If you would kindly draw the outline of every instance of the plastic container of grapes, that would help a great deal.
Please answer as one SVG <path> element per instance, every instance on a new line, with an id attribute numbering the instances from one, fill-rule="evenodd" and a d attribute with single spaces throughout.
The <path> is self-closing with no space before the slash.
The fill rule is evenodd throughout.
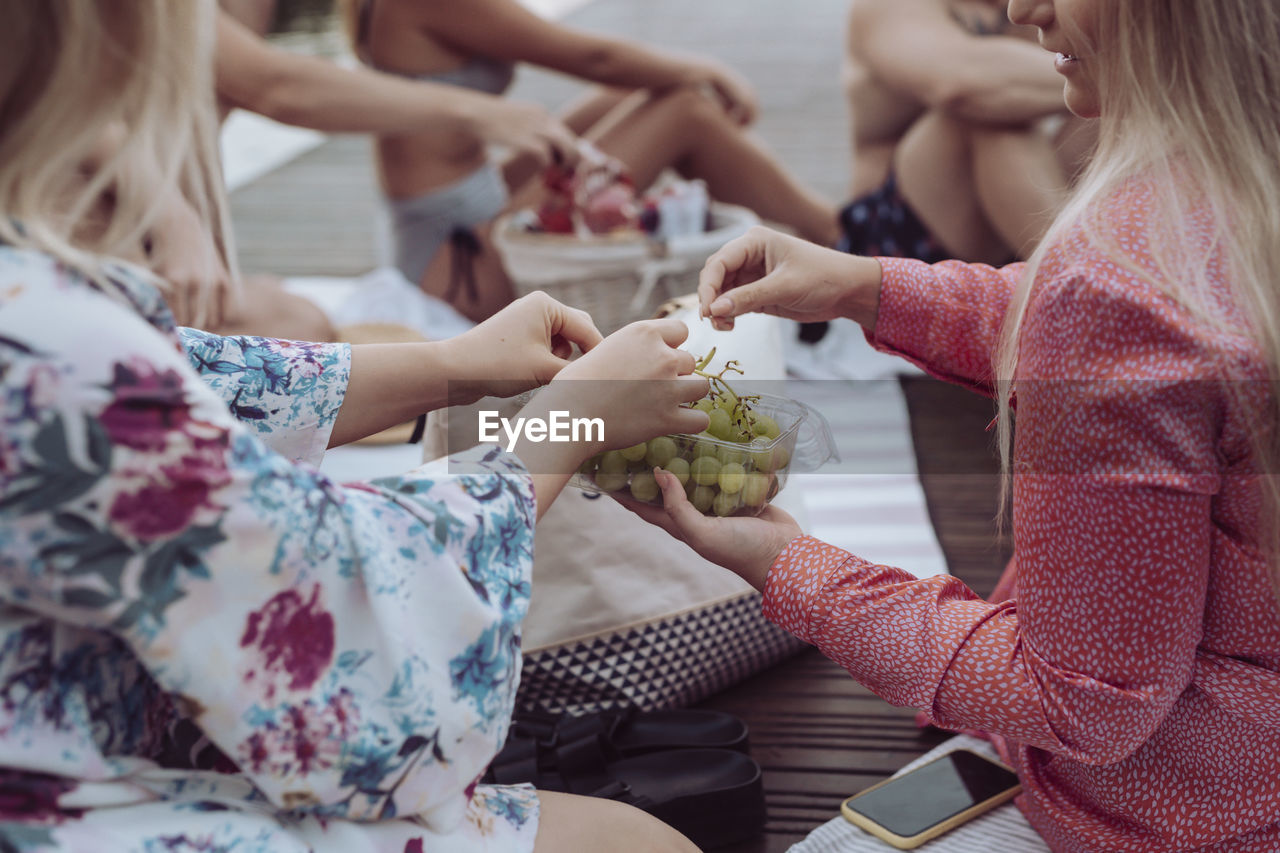
<path id="1" fill-rule="evenodd" d="M 752 410 L 775 420 L 779 433 L 773 440 L 758 436 L 750 442 L 734 442 L 705 434 L 676 434 L 647 441 L 645 457 L 624 460 L 627 467 L 620 472 L 617 455 L 606 461 L 604 457 L 624 451 L 611 451 L 588 459 L 570 482 L 586 492 L 625 494 L 641 502 L 661 506 L 663 501 L 651 474 L 656 465 L 680 476 L 687 474 L 686 495 L 703 514 L 722 517 L 760 514 L 785 485 L 790 472 L 812 471 L 837 456 L 829 425 L 820 413 L 799 401 L 762 393 Z M 664 460 L 674 447 L 675 455 Z"/>

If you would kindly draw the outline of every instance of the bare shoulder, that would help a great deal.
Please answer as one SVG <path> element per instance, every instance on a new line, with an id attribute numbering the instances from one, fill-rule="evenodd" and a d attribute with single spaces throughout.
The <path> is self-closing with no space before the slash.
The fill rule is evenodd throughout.
<path id="1" fill-rule="evenodd" d="M 954 10 L 955 0 L 851 0 L 847 21 L 847 33 L 850 50 L 856 52 L 858 45 L 873 34 L 879 35 L 888 31 L 899 30 L 906 31 L 910 28 L 925 24 L 948 23 L 959 26 Z"/>

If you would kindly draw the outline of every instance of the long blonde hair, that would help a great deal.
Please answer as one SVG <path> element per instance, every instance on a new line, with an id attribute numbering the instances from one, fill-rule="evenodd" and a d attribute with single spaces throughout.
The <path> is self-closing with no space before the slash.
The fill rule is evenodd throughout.
<path id="1" fill-rule="evenodd" d="M 225 263 L 232 259 L 224 190 L 218 165 L 212 75 L 213 4 L 207 0 L 0 0 L 0 156 L 0 241 L 45 251 L 95 280 L 102 281 L 105 260 L 113 258 L 137 259 L 167 193 L 178 190 L 208 227 Z M 86 174 L 86 165 L 113 135 L 103 163 Z M 104 198 L 109 199 L 108 214 L 98 217 Z M 97 217 L 91 230 L 84 225 Z"/>
<path id="2" fill-rule="evenodd" d="M 1002 493 L 1007 499 L 1011 436 L 1009 393 L 1017 362 L 1017 343 L 1035 272 L 1045 253 L 1069 232 L 1081 232 L 1097 249 L 1156 284 L 1202 319 L 1215 323 L 1215 313 L 1206 302 L 1211 255 L 1220 252 L 1243 314 L 1253 320 L 1252 330 L 1274 379 L 1280 360 L 1280 6 L 1255 0 L 1116 0 L 1097 4 L 1099 18 L 1093 50 L 1087 55 L 1097 78 L 1101 111 L 1098 146 L 1077 190 L 1030 261 L 1028 275 L 1010 307 L 996 359 L 999 412 L 999 443 L 1005 476 Z M 1110 238 L 1097 216 L 1105 201 L 1127 181 L 1139 178 L 1156 193 L 1146 244 L 1156 254 L 1156 277 L 1139 269 L 1127 251 Z M 1194 211 L 1208 208 L 1217 231 L 1209 241 L 1190 239 L 1187 229 Z M 1261 471 L 1268 475 L 1277 459 L 1270 428 L 1259 428 L 1255 441 Z M 1269 509 L 1266 518 L 1273 527 L 1280 497 L 1276 476 L 1263 476 Z"/>

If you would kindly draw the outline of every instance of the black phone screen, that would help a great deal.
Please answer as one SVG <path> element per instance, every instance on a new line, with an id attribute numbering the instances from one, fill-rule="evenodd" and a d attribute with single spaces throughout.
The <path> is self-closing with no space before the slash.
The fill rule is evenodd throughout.
<path id="1" fill-rule="evenodd" d="M 957 750 L 888 782 L 873 790 L 847 800 L 847 806 L 899 836 L 912 837 L 949 818 L 1018 784 L 1017 774 L 968 750 Z"/>

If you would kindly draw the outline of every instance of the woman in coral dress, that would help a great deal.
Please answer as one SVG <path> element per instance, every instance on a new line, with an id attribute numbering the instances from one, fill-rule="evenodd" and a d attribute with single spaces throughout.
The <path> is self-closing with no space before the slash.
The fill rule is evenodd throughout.
<path id="1" fill-rule="evenodd" d="M 780 510 L 755 519 L 710 520 L 693 512 L 670 476 L 661 476 L 668 511 L 647 514 L 763 589 L 767 616 L 817 646 L 887 700 L 920 709 L 939 726 L 990 731 L 1022 779 L 1019 806 L 1055 853 L 1214 851 L 1269 853 L 1280 849 L 1280 609 L 1277 605 L 1276 378 L 1280 354 L 1280 120 L 1274 80 L 1280 80 L 1280 15 L 1255 0 L 1012 0 L 1014 23 L 1036 25 L 1066 81 L 1066 103 L 1076 113 L 1099 121 L 1100 145 L 1080 188 L 1029 264 L 1006 267 L 846 257 L 760 229 L 725 247 L 705 268 L 700 289 L 704 314 L 722 326 L 755 309 L 806 321 L 848 316 L 863 324 L 872 343 L 947 379 L 997 397 L 1005 452 L 1012 409 L 1018 427 L 1006 465 L 1011 476 L 1016 575 L 1005 600 L 985 602 L 952 576 L 921 580 L 809 538 Z"/>

